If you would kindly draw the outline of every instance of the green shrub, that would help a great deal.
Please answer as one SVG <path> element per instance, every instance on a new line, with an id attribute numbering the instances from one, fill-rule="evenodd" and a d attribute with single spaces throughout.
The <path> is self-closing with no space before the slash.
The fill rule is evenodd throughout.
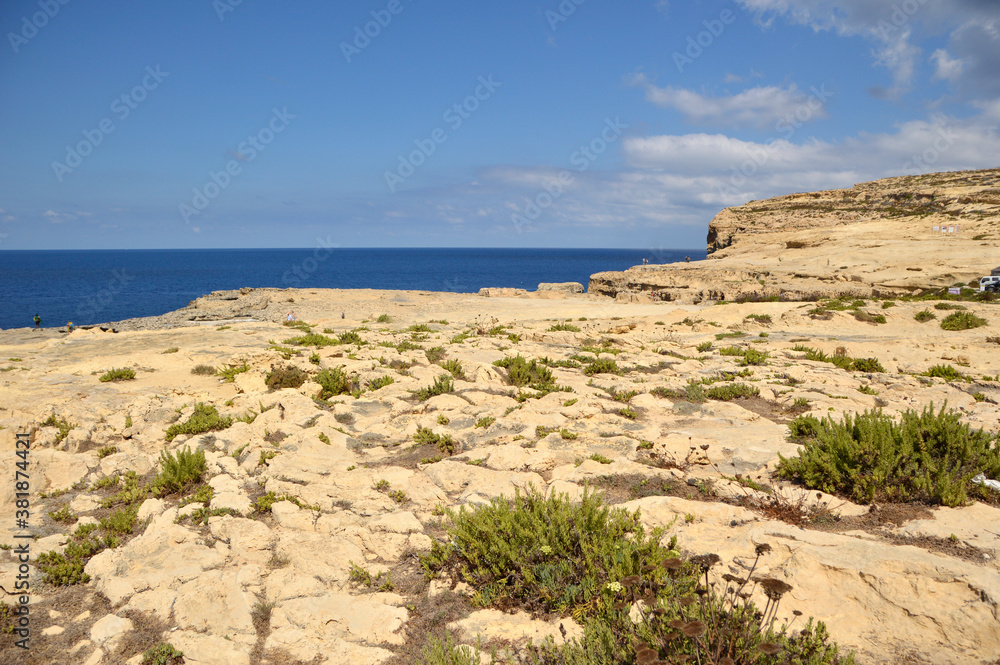
<path id="1" fill-rule="evenodd" d="M 168 427 L 165 433 L 165 440 L 170 442 L 180 434 L 193 435 L 211 431 L 223 430 L 231 426 L 234 420 L 230 417 L 222 418 L 213 404 L 196 403 L 194 412 L 189 419 L 182 424 L 174 424 Z"/>
<path id="2" fill-rule="evenodd" d="M 699 352 L 704 353 L 710 351 L 714 345 L 711 341 L 707 341 L 697 345 L 696 350 Z"/>
<path id="3" fill-rule="evenodd" d="M 136 378 L 136 374 L 134 370 L 130 368 L 113 368 L 99 377 L 100 382 L 116 382 L 129 380 L 133 380 Z"/>
<path id="4" fill-rule="evenodd" d="M 886 501 L 920 501 L 955 506 L 965 503 L 969 495 L 982 496 L 987 490 L 969 481 L 980 472 L 991 478 L 1000 478 L 1000 437 L 969 428 L 968 424 L 960 422 L 958 413 L 946 411 L 944 406 L 937 414 L 929 407 L 921 413 L 907 410 L 898 423 L 879 411 L 866 411 L 855 416 L 845 415 L 841 423 L 825 417 L 821 422 L 808 416 L 798 418 L 789 426 L 793 433 L 806 438 L 797 458 L 782 458 L 778 466 L 779 475 L 802 482 L 806 487 L 843 495 L 857 502 Z"/>
<path id="5" fill-rule="evenodd" d="M 205 364 L 199 364 L 192 368 L 191 373 L 195 375 L 206 376 L 213 376 L 216 374 L 216 370 L 214 366 Z"/>
<path id="6" fill-rule="evenodd" d="M 61 443 L 68 435 L 71 430 L 78 425 L 69 422 L 65 417 L 56 417 L 55 414 L 52 414 L 45 420 L 38 424 L 43 427 L 48 426 L 56 427 L 59 430 L 54 443 L 58 444 Z"/>
<path id="7" fill-rule="evenodd" d="M 440 376 L 429 386 L 420 389 L 412 393 L 418 401 L 426 401 L 432 397 L 448 393 L 454 392 L 454 381 L 451 375 L 446 374 Z"/>
<path id="8" fill-rule="evenodd" d="M 230 383 L 234 382 L 235 378 L 238 374 L 244 373 L 250 371 L 250 367 L 245 361 L 239 365 L 230 365 L 218 368 L 215 372 L 223 378 L 225 382 Z"/>
<path id="9" fill-rule="evenodd" d="M 928 310 L 923 310 L 914 315 L 914 319 L 918 322 L 923 323 L 935 319 L 936 315 L 932 312 Z"/>
<path id="10" fill-rule="evenodd" d="M 840 659 L 835 645 L 829 644 L 824 625 L 809 622 L 801 633 L 772 629 L 779 600 L 792 587 L 773 578 L 756 578 L 770 600 L 762 613 L 743 594 L 760 557 L 771 549 L 767 544 L 757 545 L 757 557 L 744 579 L 729 575 L 720 592 L 708 585 L 708 571 L 720 558 L 710 553 L 683 561 L 674 550 L 676 538 L 666 547 L 660 545 L 661 529 L 647 535 L 636 513 L 605 506 L 599 496 L 586 492 L 577 504 L 564 495 L 545 497 L 533 490 L 510 499 L 499 498 L 472 510 L 448 511 L 450 544 L 434 543 L 430 552 L 420 558 L 429 576 L 445 568 L 474 587 L 473 605 L 575 617 L 585 628 L 584 636 L 560 646 L 551 640 L 528 646 L 514 662 L 535 665 L 627 665 L 668 662 L 726 663 L 707 654 L 732 654 L 739 664 L 769 665 L 774 661 L 762 651 L 784 651 L 782 661 L 800 665 L 852 665 L 852 656 Z M 469 665 L 477 663 L 447 639 L 443 642 L 432 640 L 424 652 L 425 665 Z M 636 610 L 642 614 L 640 620 L 629 618 Z"/>
<path id="11" fill-rule="evenodd" d="M 454 378 L 464 380 L 464 375 L 462 366 L 460 361 L 456 359 L 452 359 L 440 363 L 440 366 L 447 371 L 451 373 Z"/>
<path id="12" fill-rule="evenodd" d="M 272 369 L 267 376 L 265 382 L 269 389 L 276 390 L 287 388 L 298 388 L 302 386 L 308 378 L 308 374 L 304 371 L 294 366 L 285 366 Z"/>
<path id="13" fill-rule="evenodd" d="M 425 350 L 425 355 L 429 363 L 438 363 L 443 360 L 446 354 L 445 349 L 441 346 L 437 346 Z"/>
<path id="14" fill-rule="evenodd" d="M 941 328 L 945 330 L 954 331 L 960 331 L 984 326 L 988 323 L 986 319 L 977 316 L 970 312 L 954 312 L 941 321 Z"/>
<path id="15" fill-rule="evenodd" d="M 321 357 L 318 352 L 313 352 L 309 357 L 309 362 L 316 365 L 319 365 L 321 361 Z"/>
<path id="16" fill-rule="evenodd" d="M 179 347 L 170 347 L 161 352 L 163 354 L 170 354 L 179 352 Z"/>
<path id="17" fill-rule="evenodd" d="M 179 665 L 183 662 L 183 652 L 176 649 L 168 643 L 160 643 L 144 652 L 141 665 Z"/>
<path id="18" fill-rule="evenodd" d="M 317 374 L 315 380 L 322 388 L 320 399 L 327 399 L 331 397 L 343 394 L 351 394 L 355 387 L 356 377 L 348 376 L 344 371 L 342 366 L 335 367 L 322 370 Z"/>
<path id="19" fill-rule="evenodd" d="M 939 302 L 934 305 L 935 309 L 942 311 L 963 311 L 967 309 L 965 306 L 951 303 L 947 302 Z"/>
<path id="20" fill-rule="evenodd" d="M 102 459 L 113 454 L 120 452 L 116 446 L 106 446 L 98 449 L 97 454 L 98 459 Z"/>
<path id="21" fill-rule="evenodd" d="M 871 373 L 881 373 L 886 371 L 877 358 L 867 358 L 865 359 L 853 359 L 851 365 L 851 369 L 855 371 Z"/>
<path id="22" fill-rule="evenodd" d="M 662 531 L 654 530 L 648 537 L 636 514 L 605 506 L 599 495 L 586 491 L 579 503 L 571 502 L 568 496 L 553 493 L 548 499 L 533 489 L 523 495 L 519 490 L 511 500 L 501 497 L 472 510 L 448 511 L 450 544 L 438 545 L 422 560 L 426 571 L 432 575 L 446 565 L 456 566 L 461 577 L 478 589 L 472 601 L 483 606 L 513 602 L 543 612 L 573 613 L 578 616 L 592 614 L 601 601 L 604 583 L 642 574 L 644 564 L 658 565 L 668 553 L 658 544 Z"/>
<path id="23" fill-rule="evenodd" d="M 593 453 L 588 459 L 595 461 L 601 464 L 607 465 L 612 463 L 611 459 L 598 453 Z"/>
<path id="24" fill-rule="evenodd" d="M 419 428 L 414 437 L 414 441 L 419 444 L 424 444 L 435 445 L 441 452 L 449 455 L 453 455 L 455 451 L 455 443 L 451 435 L 440 435 L 427 428 Z"/>
<path id="25" fill-rule="evenodd" d="M 374 379 L 370 380 L 368 384 L 368 389 L 371 391 L 376 391 L 382 388 L 386 387 L 395 383 L 395 379 L 391 376 L 385 375 Z"/>
<path id="26" fill-rule="evenodd" d="M 621 370 L 613 359 L 599 358 L 595 358 L 586 365 L 583 370 L 585 375 L 590 376 L 597 374 L 621 374 Z"/>
<path id="27" fill-rule="evenodd" d="M 732 400 L 759 396 L 760 392 L 757 387 L 741 383 L 731 383 L 712 387 L 704 393 L 705 398 L 721 401 L 728 401 Z"/>
<path id="28" fill-rule="evenodd" d="M 474 427 L 478 428 L 488 429 L 496 420 L 496 418 L 492 416 L 485 416 L 480 418 L 476 421 Z"/>
<path id="29" fill-rule="evenodd" d="M 376 322 L 379 323 L 391 323 L 392 319 L 388 314 L 382 314 L 377 317 Z"/>
<path id="30" fill-rule="evenodd" d="M 557 323 L 552 326 L 547 330 L 550 332 L 558 332 L 562 331 L 571 332 L 579 332 L 582 330 L 580 328 L 571 324 L 565 323 Z"/>
<path id="31" fill-rule="evenodd" d="M 338 340 L 332 338 L 321 334 L 309 332 L 308 334 L 287 339 L 281 343 L 296 346 L 310 346 L 320 348 L 341 344 Z"/>
<path id="32" fill-rule="evenodd" d="M 752 321 L 763 324 L 772 324 L 772 319 L 771 315 L 767 314 L 761 315 L 755 314 L 751 314 L 744 317 L 744 321 Z"/>
<path id="33" fill-rule="evenodd" d="M 340 334 L 338 338 L 339 344 L 350 345 L 356 345 L 360 346 L 365 344 L 365 342 L 356 331 L 349 331 Z"/>
<path id="34" fill-rule="evenodd" d="M 176 457 L 167 451 L 162 451 L 160 457 L 160 472 L 151 484 L 154 492 L 160 495 L 169 494 L 181 491 L 189 485 L 199 482 L 202 476 L 207 470 L 205 454 L 203 450 L 192 451 L 186 447 L 176 453 Z"/>
<path id="35" fill-rule="evenodd" d="M 555 382 L 551 370 L 538 360 L 534 359 L 529 361 L 519 354 L 513 357 L 506 357 L 493 363 L 496 366 L 507 370 L 508 374 L 507 381 L 509 385 L 519 387 L 530 386 L 538 391 L 541 386 L 554 386 Z"/>
<path id="36" fill-rule="evenodd" d="M 78 521 L 78 516 L 70 512 L 69 507 L 65 505 L 57 511 L 46 513 L 51 520 L 68 524 L 74 523 Z"/>
<path id="37" fill-rule="evenodd" d="M 745 349 L 741 360 L 737 363 L 741 366 L 747 366 L 749 365 L 758 366 L 766 364 L 766 360 L 770 355 L 766 352 L 760 351 L 756 349 Z"/>
<path id="38" fill-rule="evenodd" d="M 952 366 L 945 364 L 940 364 L 931 367 L 923 373 L 924 376 L 941 378 L 947 381 L 954 381 L 965 380 L 966 377 Z"/>

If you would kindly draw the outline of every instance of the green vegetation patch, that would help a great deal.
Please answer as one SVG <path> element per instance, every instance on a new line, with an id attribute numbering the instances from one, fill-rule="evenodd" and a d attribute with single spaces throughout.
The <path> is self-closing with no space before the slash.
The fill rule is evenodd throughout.
<path id="1" fill-rule="evenodd" d="M 943 407 L 936 414 L 932 406 L 921 412 L 907 410 L 898 422 L 876 410 L 854 415 L 846 414 L 840 423 L 828 417 L 820 421 L 812 416 L 800 416 L 789 425 L 792 435 L 802 437 L 803 445 L 797 457 L 780 459 L 778 475 L 803 483 L 806 487 L 840 495 L 857 502 L 887 501 L 904 502 L 918 501 L 953 506 L 965 504 L 971 496 L 997 501 L 996 493 L 970 481 L 980 472 L 991 478 L 1000 478 L 1000 436 L 972 429 L 960 420 L 960 415 Z"/>
<path id="2" fill-rule="evenodd" d="M 337 345 L 341 343 L 337 340 L 322 334 L 314 333 L 311 332 L 306 335 L 290 338 L 283 341 L 283 344 L 289 344 L 295 346 L 310 346 L 320 348 Z"/>
<path id="3" fill-rule="evenodd" d="M 214 405 L 203 403 L 196 403 L 194 412 L 187 421 L 181 424 L 173 424 L 165 431 L 165 441 L 171 441 L 180 434 L 193 435 L 211 431 L 218 431 L 226 429 L 233 424 L 233 419 L 229 417 L 222 418 Z"/>
<path id="4" fill-rule="evenodd" d="M 839 352 L 831 356 L 817 349 L 800 345 L 796 345 L 793 350 L 799 352 L 805 352 L 807 360 L 830 363 L 846 371 L 856 371 L 874 373 L 880 373 L 885 371 L 878 358 L 868 358 L 860 359 L 847 356 L 846 353 Z"/>
<path id="5" fill-rule="evenodd" d="M 291 365 L 274 368 L 267 376 L 265 382 L 269 389 L 273 390 L 277 390 L 285 388 L 298 388 L 302 386 L 308 378 L 308 374 L 304 371 Z"/>
<path id="6" fill-rule="evenodd" d="M 412 393 L 415 398 L 419 401 L 426 401 L 432 397 L 454 392 L 454 379 L 450 374 L 441 375 L 429 386 L 424 387 Z"/>
<path id="7" fill-rule="evenodd" d="M 969 312 L 962 311 L 952 313 L 942 320 L 940 325 L 942 329 L 950 331 L 960 331 L 985 326 L 989 323 L 987 320 Z"/>
<path id="8" fill-rule="evenodd" d="M 445 511 L 450 524 L 447 543 L 437 542 L 421 560 L 429 577 L 446 569 L 476 589 L 471 601 L 478 606 L 573 617 L 584 626 L 584 636 L 560 646 L 551 639 L 525 647 L 510 662 L 535 665 L 624 665 L 660 663 L 791 663 L 795 665 L 853 665 L 852 656 L 841 657 L 822 624 L 809 621 L 803 630 L 774 629 L 778 602 L 792 587 L 781 580 L 753 575 L 760 558 L 772 549 L 766 544 L 757 545 L 756 556 L 745 578 L 724 574 L 722 589 L 708 585 L 708 571 L 721 560 L 715 553 L 682 559 L 676 549 L 676 537 L 666 547 L 660 544 L 663 532 L 659 529 L 646 533 L 637 513 L 606 506 L 601 497 L 586 490 L 580 502 L 571 502 L 568 496 L 555 494 L 546 499 L 534 489 L 510 499 L 500 498 L 471 510 Z M 424 665 L 472 665 L 480 661 L 458 647 L 446 636 L 444 640 L 432 639 L 424 651 Z M 758 583 L 769 600 L 762 612 L 747 598 Z M 639 621 L 629 617 L 639 611 Z"/>
<path id="9" fill-rule="evenodd" d="M 134 370 L 130 368 L 114 368 L 109 370 L 99 377 L 100 382 L 118 382 L 122 381 L 133 380 L 136 378 L 136 374 Z"/>
<path id="10" fill-rule="evenodd" d="M 322 388 L 320 395 L 320 399 L 328 399 L 331 397 L 343 394 L 350 394 L 356 389 L 357 377 L 353 375 L 348 375 L 341 366 L 331 368 L 325 369 L 321 371 L 316 375 L 315 380 Z"/>

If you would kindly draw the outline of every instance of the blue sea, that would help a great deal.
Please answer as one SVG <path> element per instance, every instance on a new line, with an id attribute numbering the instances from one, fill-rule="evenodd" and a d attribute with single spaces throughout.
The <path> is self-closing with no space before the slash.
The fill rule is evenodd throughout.
<path id="1" fill-rule="evenodd" d="M 473 293 L 484 287 L 513 287 L 534 290 L 540 282 L 578 281 L 586 286 L 592 273 L 625 269 L 646 261 L 657 264 L 706 258 L 706 250 L 558 249 L 319 249 L 0 251 L 0 329 L 32 326 L 32 317 L 38 312 L 45 326 L 64 326 L 68 320 L 83 325 L 161 314 L 186 306 L 191 300 L 212 291 L 245 287 L 312 288 L 359 288 L 438 291 Z"/>

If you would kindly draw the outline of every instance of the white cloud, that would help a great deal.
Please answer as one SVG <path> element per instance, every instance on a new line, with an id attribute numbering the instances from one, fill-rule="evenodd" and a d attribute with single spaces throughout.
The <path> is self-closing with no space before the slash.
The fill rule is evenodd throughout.
<path id="1" fill-rule="evenodd" d="M 772 86 L 758 86 L 730 96 L 711 97 L 690 90 L 668 86 L 661 88 L 652 83 L 642 73 L 631 77 L 630 84 L 644 88 L 647 100 L 660 107 L 677 110 L 684 115 L 687 121 L 699 124 L 760 127 L 775 126 L 784 119 L 793 119 L 802 106 L 810 106 L 809 121 L 826 115 L 821 103 L 817 103 L 793 84 L 787 88 Z"/>
<path id="2" fill-rule="evenodd" d="M 932 54 L 931 59 L 934 63 L 936 68 L 934 76 L 935 79 L 944 80 L 955 81 L 961 73 L 965 63 L 960 59 L 954 58 L 944 49 L 938 49 Z"/>

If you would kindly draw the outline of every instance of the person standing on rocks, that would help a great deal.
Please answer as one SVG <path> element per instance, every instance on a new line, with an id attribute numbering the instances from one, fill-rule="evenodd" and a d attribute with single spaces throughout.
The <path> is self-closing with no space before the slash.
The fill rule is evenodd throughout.
<path id="1" fill-rule="evenodd" d="M 41 317 L 36 313 L 33 318 L 33 321 L 36 329 L 39 329 L 41 325 L 42 321 Z"/>

